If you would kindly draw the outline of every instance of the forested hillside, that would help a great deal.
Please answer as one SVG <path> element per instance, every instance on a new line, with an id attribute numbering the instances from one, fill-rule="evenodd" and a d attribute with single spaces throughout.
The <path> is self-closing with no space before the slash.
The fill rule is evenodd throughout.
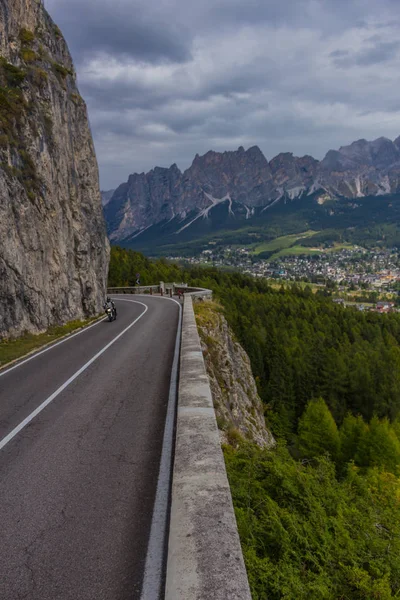
<path id="1" fill-rule="evenodd" d="M 180 281 L 183 276 L 182 270 L 176 265 L 169 263 L 164 259 L 153 261 L 150 260 L 142 254 L 131 250 L 126 250 L 114 245 L 111 250 L 108 285 L 112 287 L 119 286 L 134 286 L 137 278 L 136 274 L 140 274 L 140 280 L 142 285 L 147 285 L 156 284 L 162 281 Z"/>
<path id="2" fill-rule="evenodd" d="M 327 403 L 337 423 L 341 423 L 346 413 L 360 414 L 368 421 L 374 414 L 394 418 L 400 409 L 400 317 L 394 314 L 382 315 L 357 311 L 336 305 L 330 299 L 293 286 L 291 290 L 278 292 L 271 290 L 252 291 L 247 288 L 221 289 L 220 293 L 225 306 L 228 319 L 250 356 L 254 373 L 258 378 L 261 396 L 271 410 L 271 418 L 285 436 L 294 430 L 307 402 L 312 398 L 322 396 Z"/>
<path id="3" fill-rule="evenodd" d="M 218 204 L 207 213 L 207 218 L 195 218 L 195 213 L 190 213 L 184 221 L 177 216 L 147 228 L 140 235 L 136 234 L 121 241 L 122 246 L 140 251 L 152 256 L 196 256 L 203 250 L 210 249 L 210 242 L 225 247 L 238 244 L 244 246 L 251 247 L 264 241 L 272 241 L 282 236 L 300 234 L 310 230 L 315 231 L 315 237 L 307 238 L 309 244 L 318 246 L 321 242 L 332 243 L 337 242 L 354 244 L 372 248 L 379 247 L 393 248 L 400 245 L 400 194 L 385 196 L 362 198 L 350 201 L 344 198 L 319 202 L 317 193 L 297 200 L 277 203 L 267 210 L 255 209 L 253 215 L 247 215 L 246 211 L 233 203 L 232 208 L 234 216 L 230 212 L 230 205 L 228 201 Z M 303 237 L 299 244 L 307 246 Z M 184 226 L 193 221 L 189 228 Z"/>
<path id="4" fill-rule="evenodd" d="M 253 598 L 260 600 L 296 599 L 387 599 L 400 596 L 400 315 L 365 313 L 335 305 L 324 292 L 315 295 L 308 289 L 272 290 L 265 281 L 211 269 L 192 268 L 184 271 L 163 261 L 152 263 L 137 253 L 113 249 L 112 266 L 118 256 L 119 271 L 112 271 L 110 280 L 116 285 L 127 283 L 131 274 L 142 270 L 146 278 L 180 280 L 212 288 L 224 307 L 227 320 L 250 357 L 268 423 L 279 442 L 276 450 L 261 450 L 243 441 L 225 449 L 227 467 Z"/>

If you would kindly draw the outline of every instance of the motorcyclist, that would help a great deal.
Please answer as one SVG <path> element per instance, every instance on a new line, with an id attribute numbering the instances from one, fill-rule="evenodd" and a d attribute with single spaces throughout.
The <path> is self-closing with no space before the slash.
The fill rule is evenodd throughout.
<path id="1" fill-rule="evenodd" d="M 113 313 L 116 319 L 117 313 L 117 311 L 114 303 L 110 297 L 108 297 L 107 296 L 106 301 L 104 304 L 104 309 L 106 313 L 107 311 L 107 309 L 110 308 L 113 310 Z"/>

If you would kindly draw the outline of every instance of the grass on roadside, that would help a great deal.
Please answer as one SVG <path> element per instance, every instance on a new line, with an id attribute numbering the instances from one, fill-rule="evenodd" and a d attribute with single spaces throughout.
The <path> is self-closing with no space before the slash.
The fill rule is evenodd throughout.
<path id="1" fill-rule="evenodd" d="M 54 326 L 49 328 L 46 332 L 39 334 L 32 334 L 28 333 L 20 337 L 12 339 L 6 339 L 0 340 L 0 368 L 13 361 L 35 350 L 39 349 L 43 346 L 56 340 L 61 337 L 73 332 L 78 329 L 95 321 L 99 317 L 95 317 L 85 320 L 74 320 L 62 326 Z"/>

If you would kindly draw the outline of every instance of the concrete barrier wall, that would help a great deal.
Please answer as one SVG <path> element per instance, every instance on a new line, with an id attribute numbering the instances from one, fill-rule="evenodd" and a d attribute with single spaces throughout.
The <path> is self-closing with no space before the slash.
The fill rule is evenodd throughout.
<path id="1" fill-rule="evenodd" d="M 151 285 L 149 286 L 138 286 L 116 287 L 109 287 L 106 292 L 111 295 L 112 294 L 128 294 L 157 293 L 161 290 L 159 285 Z"/>
<path id="2" fill-rule="evenodd" d="M 221 449 L 209 382 L 207 376 L 194 314 L 192 297 L 197 298 L 210 297 L 210 290 L 191 290 L 184 298 L 176 442 L 172 489 L 172 499 L 165 600 L 250 600 L 251 598 L 223 456 Z"/>
<path id="3" fill-rule="evenodd" d="M 187 289 L 183 290 L 184 294 L 187 294 L 191 296 L 193 300 L 210 299 L 211 301 L 212 297 L 212 291 L 204 288 L 185 288 Z"/>
<path id="4" fill-rule="evenodd" d="M 204 288 L 189 287 L 188 284 L 168 283 L 160 282 L 160 285 L 138 286 L 114 287 L 109 287 L 107 291 L 108 294 L 132 294 L 155 293 L 171 294 L 175 295 L 179 292 L 183 294 L 190 294 L 193 299 L 212 299 L 212 291 Z"/>

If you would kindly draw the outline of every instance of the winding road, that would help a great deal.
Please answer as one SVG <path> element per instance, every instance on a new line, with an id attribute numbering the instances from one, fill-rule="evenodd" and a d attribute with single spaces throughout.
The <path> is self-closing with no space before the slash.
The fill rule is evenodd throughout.
<path id="1" fill-rule="evenodd" d="M 137 296 L 116 300 L 118 319 L 111 323 L 101 321 L 0 374 L 0 600 L 157 600 L 162 583 L 165 542 L 163 531 L 166 519 L 178 349 L 180 305 L 166 298 Z"/>

